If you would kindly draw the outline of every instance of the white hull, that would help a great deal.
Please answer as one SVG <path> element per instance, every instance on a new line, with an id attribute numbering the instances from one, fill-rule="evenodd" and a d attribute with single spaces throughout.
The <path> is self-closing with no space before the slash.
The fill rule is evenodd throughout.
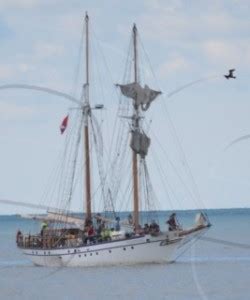
<path id="1" fill-rule="evenodd" d="M 95 245 L 74 248 L 58 249 L 48 251 L 38 250 L 39 251 L 27 249 L 23 252 L 28 255 L 29 255 L 34 264 L 42 266 L 71 266 L 75 267 L 112 265 L 123 264 L 150 263 L 158 263 L 169 262 L 173 260 L 173 255 L 178 244 L 178 240 L 168 245 L 162 246 L 160 245 L 164 240 L 163 236 L 161 239 L 154 239 L 150 238 L 150 242 L 147 242 L 147 237 L 140 237 L 140 238 L 118 241 Z"/>
<path id="2" fill-rule="evenodd" d="M 174 261 L 185 249 L 194 237 L 201 234 L 202 230 L 200 231 L 181 238 L 177 237 L 167 240 L 165 234 L 155 237 L 148 235 L 136 238 L 99 244 L 72 248 L 52 249 L 51 250 L 23 249 L 24 254 L 28 256 L 35 265 L 54 267 L 87 267 L 94 266 L 117 265 L 122 264 L 127 265 L 149 263 L 169 263 Z"/>

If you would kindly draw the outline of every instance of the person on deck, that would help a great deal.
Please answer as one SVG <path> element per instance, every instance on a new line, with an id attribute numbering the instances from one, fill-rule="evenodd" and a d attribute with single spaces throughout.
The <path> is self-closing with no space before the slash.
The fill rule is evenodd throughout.
<path id="1" fill-rule="evenodd" d="M 43 222 L 41 226 L 41 231 L 40 234 L 42 238 L 44 235 L 44 231 L 48 228 L 48 224 L 45 222 Z"/>
<path id="2" fill-rule="evenodd" d="M 172 213 L 169 218 L 166 222 L 169 226 L 169 231 L 174 231 L 179 229 L 179 227 L 176 217 L 176 213 Z"/>
<path id="3" fill-rule="evenodd" d="M 41 231 L 40 233 L 41 237 L 41 241 L 43 248 L 47 248 L 48 244 L 48 233 L 46 232 L 48 228 L 48 224 L 46 221 L 42 223 L 41 227 Z"/>
<path id="4" fill-rule="evenodd" d="M 129 214 L 128 217 L 128 224 L 131 225 L 133 224 L 133 218 L 131 214 Z"/>
<path id="5" fill-rule="evenodd" d="M 99 222 L 98 221 L 97 228 L 96 232 L 98 237 L 100 237 L 101 236 L 101 232 L 104 230 L 105 226 L 105 222 L 103 221 Z"/>
<path id="6" fill-rule="evenodd" d="M 23 240 L 23 235 L 21 231 L 19 230 L 18 229 L 16 236 L 16 242 L 18 246 L 22 246 Z"/>
<path id="7" fill-rule="evenodd" d="M 115 228 L 116 231 L 120 231 L 120 217 L 116 217 L 116 221 Z"/>
<path id="8" fill-rule="evenodd" d="M 84 244 L 89 244 L 89 243 L 94 241 L 96 236 L 96 233 L 94 228 L 92 224 L 91 225 L 85 226 L 83 233 L 82 238 Z"/>
<path id="9" fill-rule="evenodd" d="M 149 227 L 149 233 L 152 235 L 157 235 L 160 231 L 160 229 L 159 225 L 154 221 L 156 220 L 152 220 L 152 221 Z"/>
<path id="10" fill-rule="evenodd" d="M 143 229 L 145 234 L 149 234 L 150 229 L 148 223 L 146 223 L 145 225 L 144 223 L 144 228 Z"/>
<path id="11" fill-rule="evenodd" d="M 96 217 L 95 215 L 97 227 L 102 223 L 102 218 L 100 213 L 97 213 Z"/>
<path id="12" fill-rule="evenodd" d="M 93 239 L 95 235 L 95 231 L 93 225 L 90 225 L 88 229 L 88 233 L 87 231 L 89 241 L 93 241 Z"/>
<path id="13" fill-rule="evenodd" d="M 101 234 L 102 239 L 103 241 L 107 241 L 111 240 L 111 230 L 108 228 L 104 228 L 104 229 Z"/>

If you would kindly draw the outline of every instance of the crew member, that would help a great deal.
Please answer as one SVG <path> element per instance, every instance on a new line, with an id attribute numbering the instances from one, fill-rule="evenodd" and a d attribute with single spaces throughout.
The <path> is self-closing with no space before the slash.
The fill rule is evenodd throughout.
<path id="1" fill-rule="evenodd" d="M 169 226 L 169 231 L 174 231 L 178 229 L 179 229 L 178 223 L 176 219 L 176 213 L 172 213 L 169 218 L 166 222 Z"/>

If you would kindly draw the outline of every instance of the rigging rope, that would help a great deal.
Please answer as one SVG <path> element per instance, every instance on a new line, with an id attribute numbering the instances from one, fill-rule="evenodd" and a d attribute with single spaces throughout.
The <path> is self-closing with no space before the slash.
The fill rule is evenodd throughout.
<path id="1" fill-rule="evenodd" d="M 92 115 L 90 119 L 91 126 L 93 135 L 94 146 L 95 146 L 97 162 L 99 175 L 101 188 L 102 192 L 102 199 L 105 207 L 107 205 L 107 201 L 105 197 L 105 175 L 103 163 L 102 158 L 103 160 L 103 143 L 101 134 L 97 120 Z"/>
<path id="2" fill-rule="evenodd" d="M 190 178 L 192 186 L 193 191 L 195 196 L 199 201 L 203 207 L 204 209 L 205 207 L 204 203 L 202 200 L 199 193 L 198 186 L 194 177 L 192 173 L 191 169 L 189 165 L 182 146 L 179 137 L 178 137 L 176 129 L 166 106 L 166 101 L 163 101 L 164 110 L 165 110 L 167 118 L 166 118 L 169 122 L 172 132 L 176 145 L 179 150 L 179 153 L 182 161 L 185 168 L 184 169 L 186 173 L 186 175 Z M 155 73 L 151 64 L 147 53 L 144 48 L 143 44 L 141 40 L 139 35 L 139 40 L 143 50 L 154 78 L 157 83 L 158 83 L 158 81 Z M 196 84 L 193 81 L 192 84 Z M 181 87 L 184 89 L 185 86 Z M 174 90 L 173 93 L 175 92 Z"/>
<path id="3" fill-rule="evenodd" d="M 210 242 L 223 245 L 228 246 L 230 246 L 244 249 L 249 250 L 250 248 L 250 244 L 246 244 L 224 240 L 216 238 L 208 237 L 201 237 L 200 239 L 204 241 Z"/>
<path id="4" fill-rule="evenodd" d="M 160 177 L 162 184 L 163 189 L 164 189 L 167 196 L 169 200 L 169 202 L 170 206 L 173 210 L 174 206 L 170 196 L 169 191 L 171 191 L 173 196 L 178 203 L 180 208 L 181 208 L 181 204 L 178 197 L 177 197 L 175 192 L 173 188 L 171 186 L 167 176 L 155 152 L 153 147 L 152 147 L 154 162 L 155 160 L 155 166 L 157 167 Z M 165 178 L 165 182 L 163 178 L 163 176 Z"/>
<path id="5" fill-rule="evenodd" d="M 169 157 L 166 150 L 163 147 L 155 133 L 151 130 L 152 133 L 155 138 L 156 141 L 162 150 L 164 154 L 164 157 L 166 160 L 170 165 L 173 169 L 173 170 L 176 174 L 181 183 L 188 193 L 190 197 L 194 202 L 194 204 L 198 207 L 199 202 L 198 204 L 196 197 L 188 187 L 183 179 L 181 175 L 178 171 L 176 167 Z M 162 168 L 163 173 L 164 173 L 163 169 L 160 163 L 160 167 Z"/>

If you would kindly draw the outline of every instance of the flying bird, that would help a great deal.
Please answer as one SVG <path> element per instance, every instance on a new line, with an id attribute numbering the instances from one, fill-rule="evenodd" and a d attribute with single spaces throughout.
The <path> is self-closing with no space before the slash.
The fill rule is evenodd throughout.
<path id="1" fill-rule="evenodd" d="M 233 74 L 235 70 L 236 69 L 231 69 L 230 68 L 229 73 L 228 75 L 224 75 L 224 76 L 226 79 L 230 79 L 231 78 L 236 79 L 236 75 L 235 77 Z"/>

